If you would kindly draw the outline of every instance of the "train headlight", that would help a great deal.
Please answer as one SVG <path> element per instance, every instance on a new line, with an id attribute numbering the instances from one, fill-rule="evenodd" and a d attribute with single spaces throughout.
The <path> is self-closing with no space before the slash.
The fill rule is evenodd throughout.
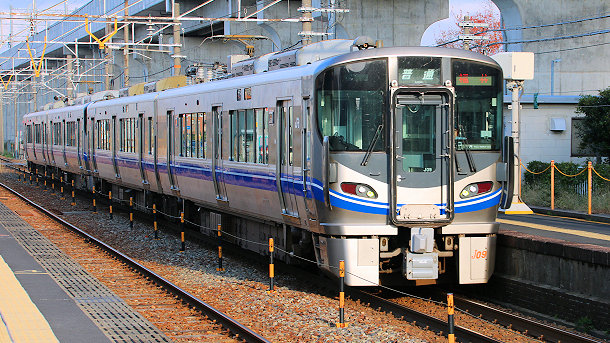
<path id="1" fill-rule="evenodd" d="M 375 190 L 371 186 L 364 184 L 347 182 L 343 182 L 341 185 L 341 190 L 346 193 L 351 194 L 362 197 L 372 199 L 376 199 L 378 196 Z"/>
<path id="2" fill-rule="evenodd" d="M 468 198 L 476 196 L 487 193 L 491 191 L 493 187 L 493 182 L 489 181 L 485 182 L 480 182 L 467 185 L 460 193 L 460 197 L 463 198 Z"/>

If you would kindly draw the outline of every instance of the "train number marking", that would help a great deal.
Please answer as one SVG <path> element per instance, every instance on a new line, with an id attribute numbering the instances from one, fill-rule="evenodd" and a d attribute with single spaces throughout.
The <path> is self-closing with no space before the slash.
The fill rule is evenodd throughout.
<path id="1" fill-rule="evenodd" d="M 485 250 L 483 251 L 475 250 L 472 256 L 471 255 L 471 259 L 486 259 L 487 257 L 487 251 Z"/>

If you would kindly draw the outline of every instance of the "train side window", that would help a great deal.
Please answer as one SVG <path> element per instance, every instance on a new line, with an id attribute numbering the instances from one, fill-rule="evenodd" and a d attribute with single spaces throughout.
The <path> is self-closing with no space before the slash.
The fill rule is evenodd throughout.
<path id="1" fill-rule="evenodd" d="M 245 153 L 247 162 L 256 162 L 255 133 L 255 118 L 253 109 L 249 109 L 245 111 L 246 118 L 245 119 L 245 129 L 244 127 L 245 135 Z"/>
<path id="2" fill-rule="evenodd" d="M 183 114 L 180 114 L 177 119 L 178 133 L 178 142 L 180 142 L 180 151 L 179 156 L 185 156 L 186 144 L 184 137 L 184 121 Z"/>
<path id="3" fill-rule="evenodd" d="M 192 141 L 193 137 L 192 122 L 192 114 L 185 114 L 184 117 L 184 127 L 185 133 L 184 138 L 186 146 L 185 149 L 185 157 L 192 157 L 193 147 Z"/>
<path id="4" fill-rule="evenodd" d="M 197 156 L 197 115 L 198 114 L 194 113 L 188 115 L 188 122 L 189 128 L 188 141 L 190 145 L 190 157 L 196 158 Z"/>
<path id="5" fill-rule="evenodd" d="M 147 142 L 148 150 L 148 154 L 151 155 L 153 154 L 153 146 L 152 142 L 154 135 L 154 130 L 153 126 L 152 117 L 148 117 L 147 119 L 148 127 L 148 138 Z"/>
<path id="6" fill-rule="evenodd" d="M 256 123 L 255 127 L 256 135 L 255 140 L 256 158 L 256 162 L 263 164 L 268 162 L 265 159 L 265 145 L 266 141 L 265 132 L 265 119 L 264 115 L 266 110 L 260 109 L 255 109 L 255 117 Z"/>
<path id="7" fill-rule="evenodd" d="M 197 158 L 206 158 L 206 151 L 207 147 L 206 136 L 205 113 L 198 113 L 197 116 Z"/>
<path id="8" fill-rule="evenodd" d="M 118 147 L 119 145 L 119 151 L 123 151 L 124 149 L 125 144 L 124 137 L 124 120 L 125 119 L 121 118 L 119 120 L 119 142 Z"/>
<path id="9" fill-rule="evenodd" d="M 238 120 L 237 111 L 230 111 L 229 114 L 230 114 L 231 122 L 231 143 L 230 150 L 231 154 L 230 156 L 230 160 L 235 161 L 239 160 L 238 159 L 238 148 L 237 144 L 238 140 L 238 124 L 237 126 Z"/>
<path id="10" fill-rule="evenodd" d="M 246 149 L 245 151 L 246 145 L 246 114 L 244 110 L 240 110 L 238 113 L 238 125 L 239 129 L 238 148 L 238 161 L 242 162 L 246 162 Z"/>
<path id="11" fill-rule="evenodd" d="M 288 161 L 290 166 L 294 165 L 293 164 L 293 107 L 289 105 L 288 110 L 288 121 L 287 126 L 289 133 L 288 137 L 289 161 Z"/>

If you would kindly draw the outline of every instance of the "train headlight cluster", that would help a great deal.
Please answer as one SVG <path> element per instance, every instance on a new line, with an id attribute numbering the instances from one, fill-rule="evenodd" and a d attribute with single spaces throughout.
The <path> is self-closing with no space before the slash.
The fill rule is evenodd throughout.
<path id="1" fill-rule="evenodd" d="M 357 183 L 343 182 L 341 185 L 341 189 L 343 192 L 355 195 L 366 198 L 376 199 L 378 196 L 375 190 L 371 186 L 364 184 Z"/>
<path id="2" fill-rule="evenodd" d="M 473 183 L 466 186 L 460 193 L 460 198 L 465 199 L 463 198 L 468 198 L 482 194 L 487 193 L 491 191 L 493 187 L 493 182 L 489 181 L 485 182 Z"/>

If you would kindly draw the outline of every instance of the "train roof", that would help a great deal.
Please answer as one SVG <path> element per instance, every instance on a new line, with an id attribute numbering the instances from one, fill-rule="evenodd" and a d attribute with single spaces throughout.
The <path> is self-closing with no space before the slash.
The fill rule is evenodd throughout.
<path id="1" fill-rule="evenodd" d="M 156 98 L 162 100 L 177 96 L 204 93 L 208 91 L 248 87 L 252 85 L 270 83 L 316 75 L 323 70 L 333 65 L 345 63 L 356 60 L 401 56 L 420 56 L 457 58 L 486 63 L 500 67 L 492 58 L 467 50 L 446 48 L 413 46 L 414 47 L 391 47 L 362 49 L 358 50 L 357 41 L 333 40 L 325 44 L 333 50 L 326 54 L 320 52 L 321 50 L 309 46 L 294 50 L 281 52 L 243 61 L 236 63 L 237 68 L 243 70 L 243 66 L 249 64 L 253 66 L 258 61 L 259 65 L 265 65 L 261 60 L 270 61 L 279 56 L 274 63 L 281 65 L 282 59 L 289 62 L 282 67 L 267 69 L 252 69 L 252 73 L 245 75 L 233 75 L 223 79 L 156 92 L 96 101 L 60 108 L 26 114 L 24 120 L 42 115 L 50 115 L 81 110 L 88 106 L 93 110 L 99 107 L 152 101 Z M 301 56 L 297 53 L 303 49 L 309 49 Z M 318 48 L 324 46 L 318 44 Z M 268 61 L 267 65 L 273 64 Z"/>

